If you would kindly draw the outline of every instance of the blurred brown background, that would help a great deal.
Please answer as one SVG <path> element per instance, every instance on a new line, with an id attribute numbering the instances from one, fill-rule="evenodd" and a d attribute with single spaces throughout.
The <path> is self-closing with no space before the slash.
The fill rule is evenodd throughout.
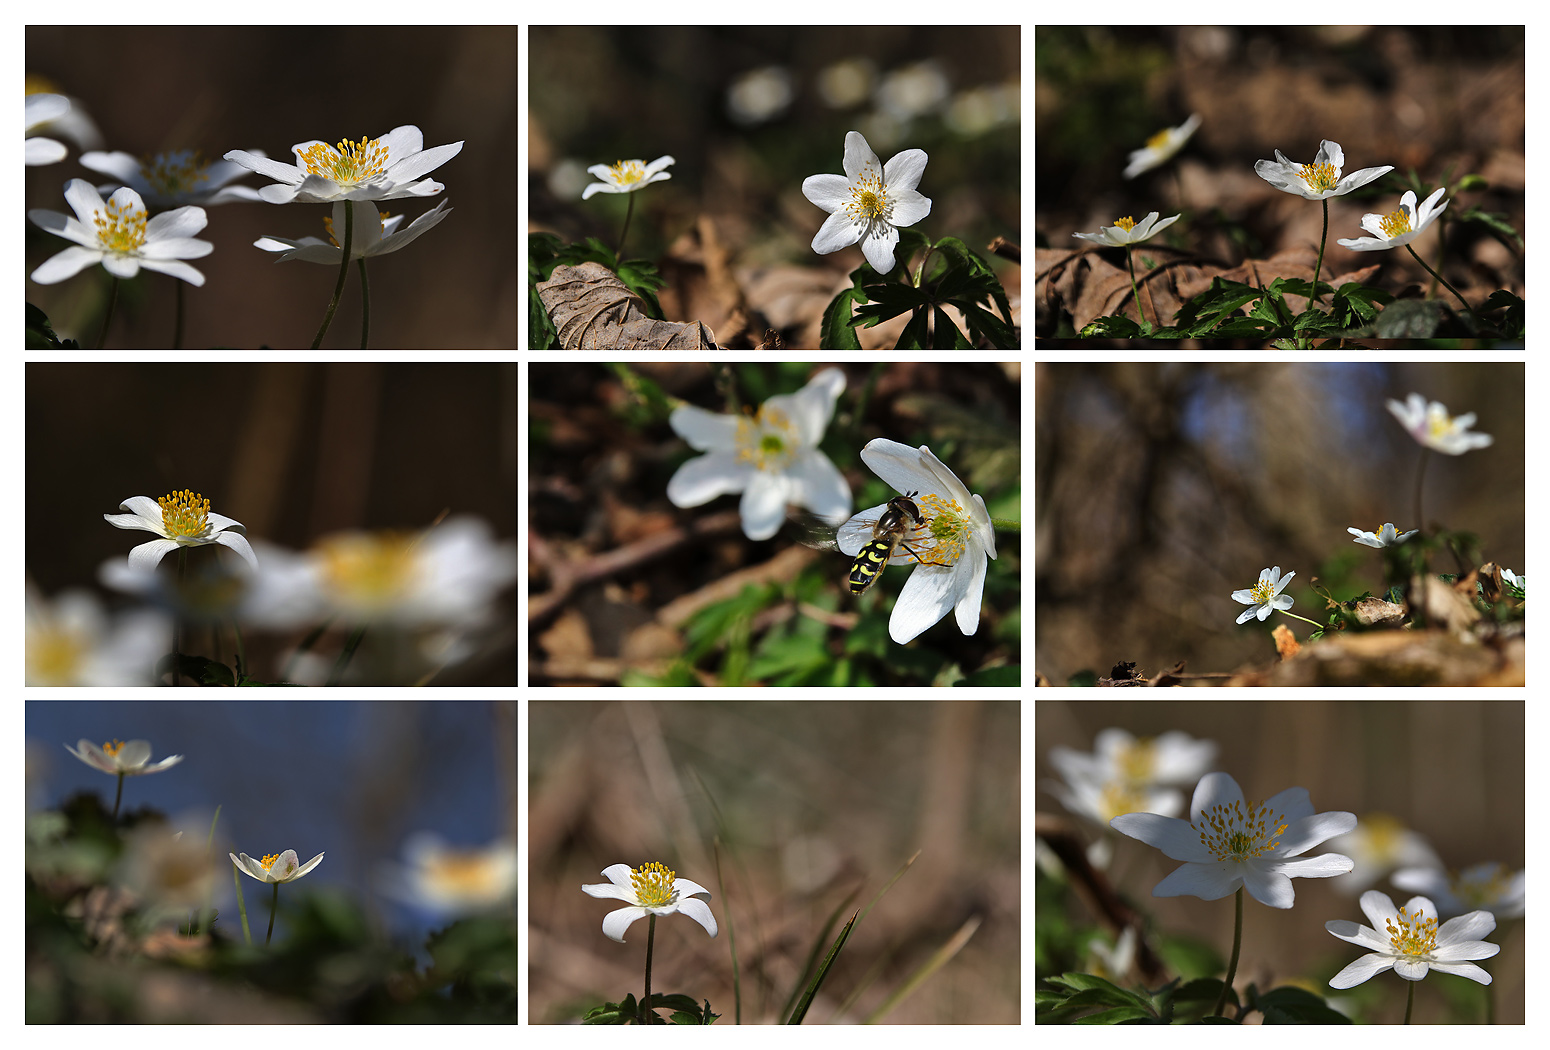
<path id="1" fill-rule="evenodd" d="M 26 72 L 47 77 L 84 106 L 106 139 L 103 149 L 147 156 L 163 150 L 199 148 L 209 161 L 233 149 L 264 150 L 271 158 L 294 164 L 291 146 L 305 140 L 375 137 L 406 123 L 420 127 L 426 148 L 464 140 L 462 152 L 428 176 L 447 187 L 438 197 L 382 202 L 381 209 L 412 220 L 444 198 L 454 212 L 411 246 L 370 262 L 372 348 L 507 349 L 517 346 L 516 26 L 99 27 L 27 27 Z M 252 243 L 263 235 L 322 237 L 328 205 L 237 203 L 206 208 L 210 224 L 197 236 L 216 245 L 213 253 L 193 263 L 207 278 L 203 288 L 188 287 L 184 347 L 307 347 L 323 319 L 337 271 L 304 262 L 279 263 Z M 118 348 L 170 347 L 175 313 L 173 279 L 153 273 L 122 286 L 108 345 Z M 100 265 L 58 285 L 41 286 L 23 277 L 27 299 L 44 309 L 60 333 L 95 341 L 109 282 Z M 26 206 L 68 213 L 62 189 L 71 177 L 102 184 L 108 177 L 80 166 L 78 146 L 69 142 L 70 153 L 61 164 L 26 168 Z M 359 346 L 360 282 L 353 269 L 324 348 Z M 69 244 L 27 223 L 26 273 Z M 274 181 L 254 173 L 236 183 L 260 189 Z"/>
<path id="2" fill-rule="evenodd" d="M 973 916 L 983 920 L 964 948 L 883 1020 L 887 1023 L 1018 1023 L 1020 1016 L 1020 704 L 973 702 L 532 702 L 529 706 L 529 1018 L 535 1023 L 572 1023 L 589 1007 L 642 992 L 647 922 L 633 924 L 621 945 L 601 934 L 603 916 L 625 904 L 584 895 L 580 886 L 604 882 L 602 868 L 656 860 L 710 890 L 720 934 L 714 939 L 687 917 L 670 916 L 657 922 L 651 989 L 706 998 L 725 1024 L 735 1023 L 730 941 L 735 927 L 744 1023 L 775 1022 L 828 915 L 859 887 L 841 922 L 867 903 L 917 849 L 920 857 L 855 929 L 808 1014 L 807 1023 L 859 1022 Z M 713 841 L 719 827 L 725 894 L 718 887 Z M 859 998 L 842 1011 L 840 1002 L 855 991 Z"/>
<path id="3" fill-rule="evenodd" d="M 1414 391 L 1446 405 L 1451 414 L 1477 413 L 1474 431 L 1494 436 L 1494 445 L 1457 456 L 1428 454 L 1423 507 L 1428 523 L 1478 534 L 1483 557 L 1523 574 L 1525 554 L 1524 367 L 1513 363 L 1330 363 L 1326 364 L 1044 363 L 1036 369 L 1037 669 L 1057 685 L 1085 668 L 1105 677 L 1118 661 L 1133 661 L 1150 676 L 1186 659 L 1191 672 L 1223 672 L 1276 659 L 1269 631 L 1280 621 L 1303 640 L 1314 628 L 1280 615 L 1235 627 L 1243 607 L 1230 594 L 1255 584 L 1263 568 L 1298 572 L 1286 591 L 1297 601 L 1291 611 L 1318 620 L 1325 604 L 1308 587 L 1315 575 L 1341 599 L 1383 589 L 1382 552 L 1353 543 L 1348 526 L 1375 533 L 1386 521 L 1409 531 L 1420 448 L 1384 406 Z M 1434 572 L 1458 571 L 1448 558 Z"/>
<path id="4" fill-rule="evenodd" d="M 1177 729 L 1220 745 L 1214 768 L 1234 776 L 1247 799 L 1263 799 L 1295 785 L 1308 788 L 1315 811 L 1384 812 L 1425 836 L 1451 871 L 1494 860 L 1516 873 L 1525 865 L 1525 704 L 1520 701 L 1298 701 L 1040 701 L 1035 709 L 1037 812 L 1069 816 L 1044 784 L 1059 777 L 1047 755 L 1057 745 L 1091 753 L 1097 732 L 1114 725 L 1142 737 Z M 1361 954 L 1359 949 L 1328 934 L 1323 923 L 1334 918 L 1369 924 L 1354 896 L 1341 893 L 1337 879 L 1295 879 L 1295 906 L 1280 911 L 1246 897 L 1239 982 L 1257 981 L 1262 990 L 1298 977 L 1324 981 Z M 1204 939 L 1226 958 L 1233 942 L 1233 898 L 1207 902 L 1193 897 L 1153 898 L 1150 889 L 1181 865 L 1146 844 L 1118 835 L 1112 874 L 1121 893 L 1163 929 Z M 1501 953 L 1481 964 L 1492 976 L 1499 1024 L 1524 1023 L 1526 943 L 1523 920 L 1502 921 L 1487 940 L 1502 945 Z M 1417 988 L 1415 1023 L 1446 1021 L 1444 984 L 1468 987 L 1458 996 L 1479 1011 L 1479 988 L 1461 978 L 1433 973 Z M 1348 995 L 1374 985 L 1381 1020 L 1396 1024 L 1403 1016 L 1405 989 L 1392 973 L 1377 976 Z M 1383 880 L 1375 886 L 1401 905 L 1412 895 Z M 1095 826 L 1070 817 L 1090 842 L 1100 834 Z M 1187 806 L 1194 784 L 1180 787 Z M 1335 851 L 1316 846 L 1308 856 Z"/>
<path id="5" fill-rule="evenodd" d="M 123 556 L 151 535 L 118 530 L 101 519 L 133 495 L 160 496 L 174 489 L 190 488 L 210 499 L 212 509 L 245 524 L 248 536 L 299 550 L 327 532 L 358 528 L 425 529 L 443 510 L 485 518 L 499 540 L 516 535 L 516 364 L 49 364 L 29 363 L 26 394 L 27 572 L 47 596 L 67 587 L 95 587 L 100 563 Z M 493 664 L 494 684 L 515 681 L 515 636 L 510 650 Z"/>

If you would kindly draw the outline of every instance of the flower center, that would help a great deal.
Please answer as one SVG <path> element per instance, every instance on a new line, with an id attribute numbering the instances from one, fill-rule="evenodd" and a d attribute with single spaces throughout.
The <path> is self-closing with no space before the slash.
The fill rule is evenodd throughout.
<path id="1" fill-rule="evenodd" d="M 929 494 L 914 500 L 924 520 L 923 526 L 930 536 L 930 557 L 924 560 L 925 564 L 954 565 L 966 550 L 966 539 L 972 527 L 970 515 L 954 501 L 935 494 Z"/>
<path id="2" fill-rule="evenodd" d="M 1146 784 L 1152 780 L 1155 770 L 1155 746 L 1149 738 L 1140 738 L 1129 744 L 1122 744 L 1115 757 L 1115 761 L 1126 781 L 1135 784 Z"/>
<path id="3" fill-rule="evenodd" d="M 1300 175 L 1314 192 L 1324 192 L 1335 189 L 1338 183 L 1338 174 L 1333 164 L 1329 163 L 1303 165 Z"/>
<path id="4" fill-rule="evenodd" d="M 75 683 L 78 671 L 90 649 L 90 644 L 85 638 L 63 626 L 30 627 L 27 634 L 26 651 L 27 680 L 41 684 L 70 685 Z"/>
<path id="5" fill-rule="evenodd" d="M 888 212 L 890 205 L 881 174 L 868 166 L 850 187 L 852 199 L 845 209 L 851 216 L 854 221 L 867 223 L 884 218 Z"/>
<path id="6" fill-rule="evenodd" d="M 309 174 L 329 179 L 340 185 L 352 185 L 368 181 L 384 173 L 387 160 L 387 151 L 378 140 L 362 138 L 358 144 L 344 139 L 335 148 L 317 142 L 299 155 Z"/>
<path id="7" fill-rule="evenodd" d="M 1195 825 L 1202 843 L 1220 861 L 1241 862 L 1259 857 L 1262 853 L 1276 850 L 1276 838 L 1290 825 L 1284 823 L 1281 815 L 1273 813 L 1261 803 L 1237 801 L 1229 805 L 1219 804 L 1204 812 Z"/>
<path id="8" fill-rule="evenodd" d="M 611 165 L 609 170 L 616 185 L 623 187 L 633 186 L 645 179 L 645 169 L 643 163 L 638 160 L 625 161 L 621 160 Z"/>
<path id="9" fill-rule="evenodd" d="M 110 743 L 105 742 L 102 749 L 107 756 L 112 757 L 117 755 L 124 745 L 124 742 L 115 740 Z"/>
<path id="10" fill-rule="evenodd" d="M 175 198 L 197 191 L 202 183 L 208 181 L 208 164 L 201 161 L 199 150 L 158 154 L 150 159 L 142 158 L 141 173 L 154 192 L 166 198 Z"/>
<path id="11" fill-rule="evenodd" d="M 1148 139 L 1146 144 L 1146 148 L 1155 150 L 1164 147 L 1168 142 L 1171 134 L 1169 129 L 1163 129 Z"/>
<path id="12" fill-rule="evenodd" d="M 1469 868 L 1450 880 L 1452 891 L 1457 898 L 1471 910 L 1481 909 L 1492 910 L 1507 893 L 1506 872 L 1500 864 L 1488 862 Z"/>
<path id="13" fill-rule="evenodd" d="M 1113 224 L 1114 227 L 1128 231 L 1132 230 L 1136 225 L 1134 218 L 1128 216 L 1122 218 L 1116 219 Z"/>
<path id="14" fill-rule="evenodd" d="M 210 508 L 209 500 L 187 490 L 180 490 L 158 499 L 158 503 L 161 509 L 163 528 L 168 538 L 193 538 L 203 536 L 208 528 L 207 518 Z"/>
<path id="15" fill-rule="evenodd" d="M 1361 829 L 1366 835 L 1368 848 L 1379 861 L 1387 862 L 1395 859 L 1402 840 L 1404 825 L 1390 815 L 1381 813 L 1372 813 L 1363 818 L 1361 822 Z"/>
<path id="16" fill-rule="evenodd" d="M 1408 210 L 1403 206 L 1380 221 L 1380 226 L 1389 240 L 1412 231 L 1411 219 Z"/>
<path id="17" fill-rule="evenodd" d="M 419 534 L 386 531 L 378 534 L 347 534 L 323 539 L 318 545 L 325 575 L 336 590 L 354 603 L 375 607 L 391 605 L 410 588 L 418 572 L 417 546 L 421 538 Z"/>
<path id="18" fill-rule="evenodd" d="M 673 903 L 677 895 L 674 885 L 676 874 L 657 862 L 650 862 L 631 872 L 631 880 L 638 904 L 645 907 L 664 907 Z"/>
<path id="19" fill-rule="evenodd" d="M 1259 582 L 1250 591 L 1252 598 L 1258 603 L 1267 604 L 1273 601 L 1275 597 L 1275 588 L 1268 579 Z"/>
<path id="20" fill-rule="evenodd" d="M 1420 910 L 1414 915 L 1408 915 L 1405 909 L 1401 907 L 1394 920 L 1385 922 L 1394 953 L 1415 956 L 1430 956 L 1436 949 L 1437 918 L 1424 919 Z"/>
<path id="21" fill-rule="evenodd" d="M 342 245 L 336 238 L 331 217 L 325 216 L 323 220 L 325 228 L 330 242 L 334 247 L 342 249 Z M 385 224 L 388 219 L 392 217 L 392 213 L 383 212 L 379 212 L 379 221 Z M 352 245 L 352 252 L 356 246 Z"/>
<path id="22" fill-rule="evenodd" d="M 279 855 L 265 855 L 260 862 L 265 871 L 270 871 L 274 863 L 279 859 Z"/>
<path id="23" fill-rule="evenodd" d="M 466 894 L 487 892 L 495 885 L 493 867 L 481 853 L 446 853 L 427 865 L 429 875 L 452 890 Z"/>
<path id="24" fill-rule="evenodd" d="M 102 213 L 94 210 L 93 219 L 99 242 L 104 249 L 118 253 L 135 253 L 145 243 L 148 214 L 144 208 L 137 208 L 131 203 L 126 203 L 122 208 L 110 199 L 105 205 L 107 214 L 105 219 Z"/>
<path id="25" fill-rule="evenodd" d="M 1144 812 L 1147 808 L 1147 801 L 1144 795 L 1134 784 L 1115 779 L 1105 783 L 1100 796 L 1099 806 L 1103 813 L 1104 821 L 1107 822 L 1117 816 L 1129 813 Z"/>
<path id="26" fill-rule="evenodd" d="M 793 423 L 787 415 L 778 408 L 766 404 L 759 409 L 756 417 L 750 418 L 746 415 L 739 417 L 735 439 L 738 460 L 751 463 L 760 471 L 782 472 L 800 449 L 800 442 Z"/>

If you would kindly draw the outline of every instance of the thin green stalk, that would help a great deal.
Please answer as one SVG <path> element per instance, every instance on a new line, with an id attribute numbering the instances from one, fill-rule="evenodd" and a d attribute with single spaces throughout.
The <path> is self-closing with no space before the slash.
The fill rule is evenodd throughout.
<path id="1" fill-rule="evenodd" d="M 331 686 L 339 685 L 350 662 L 366 631 L 366 626 L 361 626 L 351 634 L 330 675 L 326 685 Z"/>
<path id="2" fill-rule="evenodd" d="M 252 941 L 241 883 L 241 875 L 237 866 L 234 863 L 232 867 L 237 897 L 239 904 L 239 911 L 244 939 L 247 946 L 251 947 Z"/>
<path id="3" fill-rule="evenodd" d="M 272 934 L 275 914 L 277 909 L 278 887 L 280 883 L 276 882 L 273 885 L 273 893 L 271 907 L 271 912 L 268 929 L 265 942 L 266 947 L 269 945 Z"/>
<path id="4" fill-rule="evenodd" d="M 1132 250 L 1128 244 L 1126 248 L 1127 264 L 1133 288 L 1133 294 L 1137 307 L 1138 315 L 1144 324 L 1146 320 L 1139 295 L 1139 293 L 1133 267 Z"/>
<path id="5" fill-rule="evenodd" d="M 1470 305 L 1454 287 L 1423 261 L 1410 245 L 1406 243 L 1405 247 L 1421 266 L 1438 281 L 1442 283 L 1455 297 L 1475 321 L 1478 328 L 1483 329 L 1488 328 Z"/>
<path id="6" fill-rule="evenodd" d="M 313 350 L 318 349 L 331 323 L 338 305 L 347 278 L 353 235 L 353 202 L 346 200 L 345 215 L 346 213 L 345 235 L 342 247 L 342 256 L 339 274 L 334 292 L 323 321 L 311 346 Z"/>
<path id="7" fill-rule="evenodd" d="M 991 517 L 991 522 L 994 529 L 998 531 L 1020 532 L 1020 521 L 1008 519 Z"/>
<path id="8" fill-rule="evenodd" d="M 1321 202 L 1323 206 L 1323 228 L 1321 234 L 1320 246 L 1315 271 L 1313 287 L 1313 297 L 1311 302 L 1318 302 L 1321 298 L 1318 287 L 1322 264 L 1322 257 L 1324 253 L 1327 239 L 1328 223 L 1328 201 L 1325 197 Z"/>
<path id="9" fill-rule="evenodd" d="M 1414 992 L 1417 981 L 1406 981 L 1408 988 L 1408 992 L 1406 1010 L 1404 1020 L 1404 1025 L 1409 1025 L 1411 1021 L 1414 999 Z"/>
<path id="10" fill-rule="evenodd" d="M 361 350 L 368 349 L 370 302 L 369 284 L 366 271 L 366 261 L 364 255 L 361 259 L 357 260 L 362 291 L 362 313 Z"/>
<path id="11" fill-rule="evenodd" d="M 116 822 L 118 816 L 121 800 L 123 783 L 125 778 L 125 773 L 121 771 L 118 775 L 118 782 L 112 819 Z"/>
<path id="12" fill-rule="evenodd" d="M 174 615 L 172 686 L 181 686 L 181 653 L 184 630 L 184 622 L 180 612 Z M 179 545 L 178 552 L 178 593 L 182 595 L 187 593 L 186 582 L 186 570 L 187 548 Z"/>
<path id="13" fill-rule="evenodd" d="M 1297 614 L 1291 613 L 1285 610 L 1277 610 L 1285 615 L 1300 619 L 1311 624 L 1320 630 L 1324 630 L 1324 625 Z"/>
<path id="14" fill-rule="evenodd" d="M 118 293 L 119 279 L 114 277 L 110 292 L 110 298 L 101 332 L 95 349 L 103 349 L 105 342 L 106 336 L 114 310 Z"/>
<path id="15" fill-rule="evenodd" d="M 641 1002 L 640 1016 L 643 1023 L 649 1023 L 652 1012 L 649 1008 L 652 960 L 654 943 L 654 934 L 656 915 L 652 913 L 649 917 L 647 951 L 646 955 L 644 992 Z"/>
<path id="16" fill-rule="evenodd" d="M 172 349 L 177 350 L 182 348 L 182 341 L 184 328 L 185 288 L 186 282 L 178 278 L 172 278 L 176 287 L 176 314 L 175 329 Z"/>
<path id="17" fill-rule="evenodd" d="M 245 655 L 245 645 L 238 621 L 233 616 L 232 623 L 236 641 L 237 653 L 237 671 L 239 678 L 247 677 L 247 663 Z"/>
<path id="18" fill-rule="evenodd" d="M 218 805 L 213 818 L 209 834 L 207 838 L 207 855 L 206 864 L 210 861 L 213 842 L 213 836 L 222 806 Z M 208 887 L 203 908 L 200 913 L 200 917 L 207 916 L 211 913 L 211 900 L 213 896 L 213 881 Z M 196 932 L 194 920 L 190 921 L 190 937 Z"/>
<path id="19" fill-rule="evenodd" d="M 629 227 L 633 212 L 634 193 L 632 192 L 627 194 L 628 199 L 627 214 L 615 252 L 616 261 L 622 261 L 623 258 L 622 249 Z"/>
<path id="20" fill-rule="evenodd" d="M 1235 924 L 1234 941 L 1226 977 L 1212 1016 L 1222 1016 L 1228 995 L 1233 986 L 1240 955 L 1243 920 L 1243 888 L 1240 884 L 1236 893 L 1235 902 Z"/>

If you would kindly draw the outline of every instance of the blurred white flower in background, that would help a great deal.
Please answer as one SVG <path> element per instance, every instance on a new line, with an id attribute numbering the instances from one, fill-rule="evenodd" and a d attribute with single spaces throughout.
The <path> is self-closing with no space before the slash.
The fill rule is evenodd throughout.
<path id="1" fill-rule="evenodd" d="M 115 615 L 108 614 L 94 594 L 81 590 L 67 590 L 48 602 L 30 584 L 26 589 L 25 630 L 25 684 L 31 686 L 154 686 L 154 665 L 171 644 L 172 620 L 152 610 L 134 610 Z"/>
<path id="2" fill-rule="evenodd" d="M 435 832 L 423 831 L 411 835 L 404 843 L 403 854 L 406 864 L 385 864 L 378 880 L 383 892 L 396 899 L 441 915 L 463 915 L 515 907 L 517 886 L 517 854 L 515 842 L 499 841 L 483 848 L 457 849 L 448 846 Z"/>

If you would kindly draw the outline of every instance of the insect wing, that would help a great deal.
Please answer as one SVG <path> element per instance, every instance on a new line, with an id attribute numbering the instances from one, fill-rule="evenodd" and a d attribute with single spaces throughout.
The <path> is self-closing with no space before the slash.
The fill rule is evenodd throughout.
<path id="1" fill-rule="evenodd" d="M 856 556 L 868 543 L 873 542 L 875 526 L 889 508 L 887 503 L 862 511 L 839 528 L 836 538 L 839 550 L 847 555 Z"/>

